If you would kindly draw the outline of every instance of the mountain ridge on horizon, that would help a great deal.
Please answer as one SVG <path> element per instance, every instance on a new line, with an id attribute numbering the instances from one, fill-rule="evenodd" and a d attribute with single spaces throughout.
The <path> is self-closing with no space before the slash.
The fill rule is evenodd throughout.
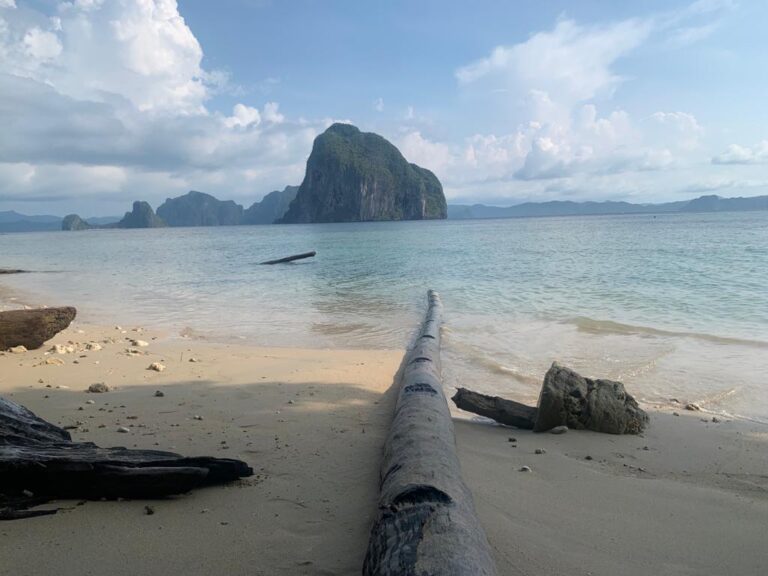
<path id="1" fill-rule="evenodd" d="M 756 211 L 768 210 L 768 195 L 744 197 L 724 197 L 717 195 L 704 195 L 693 199 L 661 203 L 634 203 L 623 201 L 585 201 L 555 200 L 540 202 L 525 202 L 508 206 L 499 206 L 480 203 L 472 204 L 448 204 L 448 220 L 539 217 L 554 216 L 586 216 L 632 214 L 704 213 L 713 212 Z M 60 230 L 64 217 L 52 215 L 28 215 L 10 210 L 0 212 L 0 232 L 48 231 Z M 118 223 L 121 217 L 91 217 L 82 220 L 97 227 Z M 295 193 L 296 186 L 285 187 L 291 193 Z"/>

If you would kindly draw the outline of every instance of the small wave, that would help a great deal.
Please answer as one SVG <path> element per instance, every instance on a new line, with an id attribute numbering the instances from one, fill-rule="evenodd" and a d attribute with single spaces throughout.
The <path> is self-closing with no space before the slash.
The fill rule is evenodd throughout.
<path id="1" fill-rule="evenodd" d="M 735 344 L 768 349 L 768 342 L 759 340 L 720 336 L 704 333 L 666 330 L 644 326 L 631 325 L 608 320 L 600 320 L 579 316 L 563 321 L 563 323 L 575 325 L 579 331 L 595 334 L 606 334 L 652 336 L 681 337 L 693 338 L 719 344 Z"/>

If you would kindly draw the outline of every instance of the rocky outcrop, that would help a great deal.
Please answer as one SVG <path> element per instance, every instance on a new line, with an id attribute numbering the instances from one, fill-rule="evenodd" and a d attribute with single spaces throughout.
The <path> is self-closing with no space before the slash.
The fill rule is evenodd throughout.
<path id="1" fill-rule="evenodd" d="M 272 224 L 283 217 L 296 196 L 299 189 L 299 186 L 288 186 L 282 191 L 273 191 L 266 195 L 260 202 L 256 202 L 244 212 L 242 223 L 252 225 Z"/>
<path id="2" fill-rule="evenodd" d="M 15 310 L 0 312 L 0 350 L 4 350 L 19 346 L 23 346 L 29 350 L 38 348 L 58 333 L 68 327 L 76 315 L 76 309 L 72 307 L 52 308 Z"/>
<path id="3" fill-rule="evenodd" d="M 397 148 L 377 134 L 363 132 L 349 124 L 334 124 L 316 139 L 306 167 L 305 178 L 281 223 L 338 222 L 394 220 L 444 219 L 447 215 L 447 207 L 441 184 L 432 172 L 407 162 Z"/>
<path id="4" fill-rule="evenodd" d="M 231 200 L 222 201 L 209 194 L 196 191 L 191 191 L 182 196 L 168 199 L 157 209 L 157 215 L 169 226 L 189 226 L 193 227 L 205 226 L 240 225 L 243 217 L 243 207 Z"/>
<path id="5" fill-rule="evenodd" d="M 95 227 L 84 220 L 77 214 L 71 214 L 66 216 L 62 221 L 61 229 L 65 231 L 77 231 L 91 229 Z"/>
<path id="6" fill-rule="evenodd" d="M 149 204 L 143 201 L 135 201 L 131 212 L 127 212 L 125 215 L 114 227 L 119 228 L 150 228 L 163 227 L 167 224 L 156 215 Z"/>
<path id="7" fill-rule="evenodd" d="M 615 434 L 637 434 L 643 431 L 648 423 L 648 416 L 638 405 L 634 398 L 626 392 L 622 383 L 608 380 L 594 380 L 586 378 L 567 368 L 554 363 L 545 376 L 539 399 L 537 418 L 533 429 L 537 432 L 544 431 L 563 425 L 573 429 L 584 429 Z"/>

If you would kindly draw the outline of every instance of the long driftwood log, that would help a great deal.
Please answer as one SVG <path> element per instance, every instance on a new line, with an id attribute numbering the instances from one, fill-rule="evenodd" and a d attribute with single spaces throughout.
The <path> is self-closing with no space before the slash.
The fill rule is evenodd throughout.
<path id="1" fill-rule="evenodd" d="M 155 498 L 184 493 L 198 487 L 222 483 L 252 475 L 252 469 L 245 463 L 239 460 L 204 457 L 187 458 L 174 453 L 154 450 L 133 450 L 120 447 L 102 448 L 87 442 L 73 442 L 68 432 L 40 418 L 24 407 L 7 399 L 0 398 L 0 520 L 14 519 L 53 513 L 49 510 L 38 511 L 26 509 L 59 498 L 93 499 L 127 497 L 132 498 Z"/>
<path id="2" fill-rule="evenodd" d="M 16 346 L 24 346 L 28 349 L 35 349 L 40 347 L 59 332 L 67 328 L 76 315 L 76 309 L 72 307 L 60 307 L 56 308 L 45 308 L 25 310 L 14 310 L 0 312 L 0 351 Z"/>
<path id="3" fill-rule="evenodd" d="M 459 387 L 452 399 L 458 408 L 493 419 L 502 424 L 522 429 L 533 430 L 537 417 L 537 408 L 513 401 L 494 396 L 489 396 Z"/>
<path id="4" fill-rule="evenodd" d="M 15 274 L 24 273 L 28 272 L 26 270 L 18 269 L 12 269 L 0 268 L 0 275 L 9 274 Z"/>
<path id="5" fill-rule="evenodd" d="M 428 310 L 415 345 L 405 356 L 393 423 L 386 444 L 381 473 L 381 488 L 376 519 L 372 528 L 363 570 L 363 576 L 487 576 L 496 574 L 487 539 L 476 515 L 471 495 L 461 477 L 451 417 L 442 386 L 440 367 L 440 340 L 441 306 L 438 295 L 430 290 Z"/>
<path id="6" fill-rule="evenodd" d="M 302 259 L 313 257 L 317 254 L 314 250 L 309 252 L 303 253 L 282 258 L 278 259 L 261 262 L 262 265 L 270 265 L 282 263 L 286 263 Z"/>

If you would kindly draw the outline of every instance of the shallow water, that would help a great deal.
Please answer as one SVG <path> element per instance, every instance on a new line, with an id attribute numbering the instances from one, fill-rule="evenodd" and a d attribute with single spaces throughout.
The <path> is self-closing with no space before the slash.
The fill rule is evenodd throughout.
<path id="1" fill-rule="evenodd" d="M 441 292 L 446 312 L 444 371 L 449 383 L 534 401 L 544 372 L 555 358 L 590 376 L 622 379 L 637 396 L 649 402 L 697 401 L 713 412 L 742 415 L 768 422 L 768 212 L 682 215 L 648 215 L 471 221 L 406 222 L 249 227 L 151 229 L 0 235 L 0 265 L 45 271 L 41 273 L 4 277 L 2 283 L 40 304 L 77 304 L 82 320 L 159 326 L 202 337 L 242 339 L 264 345 L 372 347 L 401 347 L 406 345 L 422 311 L 428 287 Z M 261 260 L 315 249 L 318 257 L 288 265 L 258 266 Z"/>

